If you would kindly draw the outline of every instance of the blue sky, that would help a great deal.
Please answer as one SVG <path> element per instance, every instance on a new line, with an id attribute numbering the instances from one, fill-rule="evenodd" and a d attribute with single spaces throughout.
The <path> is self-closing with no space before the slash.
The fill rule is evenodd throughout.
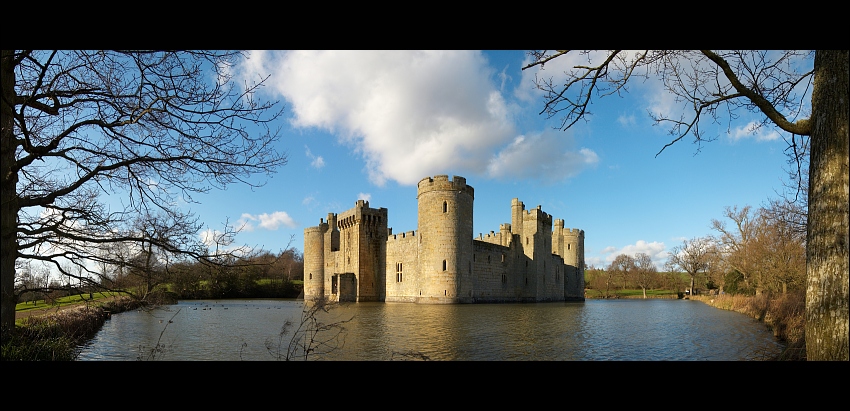
<path id="1" fill-rule="evenodd" d="M 251 80 L 269 74 L 263 97 L 279 100 L 286 106 L 278 148 L 288 154 L 289 162 L 270 178 L 257 178 L 266 185 L 253 189 L 241 185 L 197 197 L 191 208 L 211 230 L 219 230 L 225 221 L 244 226 L 235 243 L 277 252 L 289 245 L 303 251 L 303 230 L 328 215 L 350 209 L 359 198 L 369 200 L 371 208 L 387 207 L 390 226 L 395 233 L 417 229 L 416 183 L 422 178 L 439 174 L 464 176 L 475 189 L 474 234 L 498 231 L 499 224 L 509 222 L 511 198 L 519 198 L 529 209 L 540 205 L 548 213 L 565 221 L 565 226 L 585 230 L 586 263 L 604 267 L 618 254 L 648 253 L 661 268 L 670 250 L 684 240 L 711 234 L 711 219 L 721 219 L 725 206 L 761 205 L 778 193 L 786 176 L 785 142 L 775 130 L 746 131 L 749 122 L 758 118 L 745 112 L 734 123 L 716 125 L 717 141 L 703 144 L 699 153 L 690 136 L 657 154 L 672 139 L 664 127 L 653 126 L 647 111 L 676 110 L 671 98 L 652 82 L 633 84 L 628 94 L 595 100 L 591 108 L 593 114 L 567 131 L 552 129 L 560 123 L 541 114 L 543 99 L 531 82 L 536 70 L 521 71 L 528 58 L 524 51 L 267 51 L 253 52 L 237 74 Z M 546 75 L 557 75 L 557 66 L 546 64 Z"/>

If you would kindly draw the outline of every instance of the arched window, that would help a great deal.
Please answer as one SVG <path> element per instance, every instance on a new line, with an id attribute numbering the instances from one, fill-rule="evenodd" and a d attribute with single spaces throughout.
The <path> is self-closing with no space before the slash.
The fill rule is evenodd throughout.
<path id="1" fill-rule="evenodd" d="M 447 203 L 448 202 L 444 201 L 443 206 L 443 213 L 447 213 Z"/>

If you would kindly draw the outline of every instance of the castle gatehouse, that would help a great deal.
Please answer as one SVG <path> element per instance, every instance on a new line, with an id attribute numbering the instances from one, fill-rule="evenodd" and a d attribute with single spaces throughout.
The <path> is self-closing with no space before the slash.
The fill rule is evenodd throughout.
<path id="1" fill-rule="evenodd" d="M 387 208 L 370 208 L 368 201 L 357 200 L 353 208 L 338 214 L 331 213 L 316 226 L 304 229 L 304 299 L 327 297 L 330 301 L 371 301 L 445 304 L 454 303 L 530 302 L 584 300 L 584 230 L 564 229 L 564 220 L 554 219 L 539 207 L 527 210 L 522 202 L 515 198 L 511 201 L 511 223 L 500 224 L 499 230 L 473 237 L 473 211 L 474 189 L 460 176 L 438 175 L 422 179 L 417 185 L 418 230 L 394 234 L 388 226 Z"/>

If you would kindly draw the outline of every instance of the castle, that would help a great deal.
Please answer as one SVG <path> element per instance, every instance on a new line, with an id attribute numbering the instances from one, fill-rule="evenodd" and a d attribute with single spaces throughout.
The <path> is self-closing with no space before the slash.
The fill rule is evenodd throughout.
<path id="1" fill-rule="evenodd" d="M 584 300 L 584 230 L 565 229 L 563 219 L 553 219 L 539 207 L 527 210 L 522 202 L 515 198 L 511 202 L 511 224 L 501 224 L 499 231 L 473 238 L 473 211 L 474 189 L 460 176 L 437 175 L 422 179 L 418 184 L 418 230 L 392 235 L 386 208 L 369 208 L 369 201 L 357 200 L 353 208 L 338 214 L 329 213 L 326 222 L 320 218 L 320 225 L 304 229 L 304 299 L 327 297 L 330 301 L 371 301 L 445 304 L 452 303 L 530 302 Z"/>

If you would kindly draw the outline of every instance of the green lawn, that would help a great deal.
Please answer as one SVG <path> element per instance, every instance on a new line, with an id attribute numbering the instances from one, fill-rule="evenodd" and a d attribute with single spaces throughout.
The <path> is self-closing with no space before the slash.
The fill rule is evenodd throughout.
<path id="1" fill-rule="evenodd" d="M 88 292 L 83 294 L 77 294 L 57 299 L 53 305 L 45 301 L 47 300 L 42 300 L 20 303 L 16 304 L 16 311 L 24 311 L 36 309 L 41 309 L 65 305 L 78 303 L 90 300 Z M 123 293 L 104 293 L 96 292 L 91 294 L 91 300 L 96 300 L 120 295 Z"/>

